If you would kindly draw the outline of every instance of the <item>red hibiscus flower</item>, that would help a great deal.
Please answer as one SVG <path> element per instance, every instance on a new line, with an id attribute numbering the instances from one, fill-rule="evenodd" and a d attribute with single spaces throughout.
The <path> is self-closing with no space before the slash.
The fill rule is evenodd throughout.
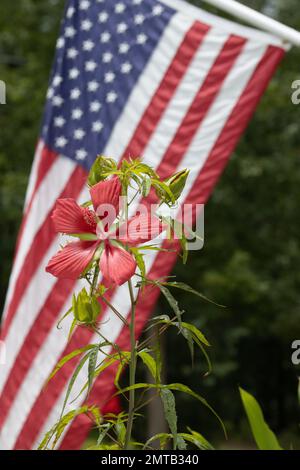
<path id="1" fill-rule="evenodd" d="M 94 210 L 79 206 L 74 199 L 67 198 L 58 200 L 52 216 L 56 232 L 81 237 L 79 241 L 69 243 L 51 258 L 45 270 L 58 278 L 77 279 L 85 271 L 94 258 L 99 259 L 99 268 L 105 278 L 114 284 L 121 285 L 133 276 L 137 267 L 135 259 L 127 248 L 147 242 L 159 235 L 162 229 L 158 219 L 149 215 L 141 215 L 133 217 L 128 223 L 126 230 L 122 230 L 122 226 L 113 230 L 113 224 L 115 217 L 119 215 L 119 204 L 121 193 L 121 186 L 119 178 L 115 177 L 109 180 L 101 181 L 90 189 L 90 193 Z M 114 217 L 108 217 L 108 221 L 103 226 L 104 215 L 99 215 L 99 208 L 101 214 L 109 207 L 113 209 Z"/>

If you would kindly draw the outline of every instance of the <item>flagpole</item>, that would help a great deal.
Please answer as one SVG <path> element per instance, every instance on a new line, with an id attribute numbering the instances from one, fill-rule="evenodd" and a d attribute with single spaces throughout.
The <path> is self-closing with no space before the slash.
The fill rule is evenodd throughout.
<path id="1" fill-rule="evenodd" d="M 234 0 L 203 0 L 203 1 L 224 11 L 250 24 L 254 27 L 264 30 L 274 35 L 279 37 L 284 41 L 290 43 L 295 46 L 300 47 L 300 32 L 277 21 L 238 2 Z"/>

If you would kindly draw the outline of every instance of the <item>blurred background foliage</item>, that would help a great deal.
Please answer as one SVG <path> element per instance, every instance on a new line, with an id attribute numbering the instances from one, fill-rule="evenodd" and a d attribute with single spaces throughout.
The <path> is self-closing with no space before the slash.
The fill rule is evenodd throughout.
<path id="1" fill-rule="evenodd" d="M 205 245 L 203 251 L 191 253 L 187 268 L 178 263 L 174 273 L 181 279 L 228 308 L 222 309 L 199 301 L 197 297 L 180 294 L 180 301 L 186 312 L 186 318 L 204 330 L 212 345 L 210 355 L 213 362 L 213 374 L 204 378 L 205 364 L 201 356 L 192 369 L 189 359 L 189 352 L 176 334 L 169 334 L 167 341 L 167 375 L 169 381 L 183 382 L 201 391 L 221 414 L 227 425 L 231 442 L 244 446 L 249 435 L 238 393 L 238 384 L 253 393 L 260 402 L 273 429 L 281 435 L 282 443 L 289 447 L 291 441 L 299 448 L 299 410 L 296 393 L 298 368 L 291 364 L 291 342 L 300 338 L 300 246 L 299 241 L 300 165 L 300 131 L 299 108 L 291 103 L 291 83 L 299 77 L 300 50 L 295 48 L 288 53 L 262 101 L 247 131 L 205 209 Z M 0 79 L 7 83 L 7 104 L 0 106 L 0 227 L 1 234 L 0 297 L 3 304 L 12 262 L 15 242 L 21 218 L 23 202 L 34 149 L 37 140 L 54 49 L 64 4 L 63 0 L 1 0 L 0 31 Z M 216 441 L 223 438 L 213 418 L 194 403 L 182 397 L 178 397 L 178 407 L 182 431 L 188 425 Z M 248 0 L 245 4 L 262 11 L 300 30 L 300 14 L 298 0 Z M 167 307 L 161 300 L 157 310 L 166 312 Z M 190 2 L 201 6 L 201 1 Z"/>

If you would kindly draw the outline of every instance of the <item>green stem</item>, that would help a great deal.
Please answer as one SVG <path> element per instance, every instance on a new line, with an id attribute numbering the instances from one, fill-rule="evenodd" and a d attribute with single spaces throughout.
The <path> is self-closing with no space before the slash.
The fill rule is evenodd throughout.
<path id="1" fill-rule="evenodd" d="M 135 382 L 136 364 L 136 351 L 135 328 L 135 314 L 136 302 L 134 296 L 132 284 L 131 280 L 129 280 L 128 283 L 130 297 L 131 303 L 131 310 L 130 333 L 130 350 L 131 354 L 130 356 L 129 373 L 130 387 L 134 386 Z M 132 388 L 129 392 L 129 402 L 128 419 L 125 440 L 125 450 L 128 450 L 131 438 L 132 429 L 134 416 L 135 398 L 135 390 Z"/>
<path id="2" fill-rule="evenodd" d="M 93 296 L 95 292 L 97 287 L 97 283 L 100 269 L 99 268 L 98 262 L 97 261 L 95 268 L 91 285 L 90 292 L 90 296 Z"/>

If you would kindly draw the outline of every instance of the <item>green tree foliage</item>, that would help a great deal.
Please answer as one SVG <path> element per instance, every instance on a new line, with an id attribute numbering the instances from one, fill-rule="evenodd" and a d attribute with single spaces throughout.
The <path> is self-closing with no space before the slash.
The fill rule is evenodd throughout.
<path id="1" fill-rule="evenodd" d="M 212 345 L 211 356 L 214 367 L 211 375 L 204 378 L 205 362 L 202 370 L 189 366 L 189 351 L 182 349 L 182 356 L 178 358 L 178 335 L 171 336 L 167 347 L 175 351 L 174 358 L 168 365 L 168 380 L 181 381 L 203 387 L 205 393 L 224 419 L 236 427 L 243 413 L 237 389 L 238 384 L 255 394 L 265 411 L 266 418 L 275 431 L 297 427 L 296 375 L 298 371 L 290 362 L 290 346 L 293 339 L 300 338 L 300 270 L 299 220 L 300 184 L 299 152 L 300 148 L 300 105 L 296 106 L 291 103 L 291 83 L 300 77 L 300 49 L 294 48 L 287 55 L 263 99 L 257 112 L 206 208 L 205 215 L 205 245 L 203 250 L 192 254 L 188 269 L 179 265 L 176 269 L 179 278 L 228 308 L 224 309 L 203 302 L 197 297 L 181 294 L 181 303 L 189 306 L 186 310 L 193 313 L 197 325 L 205 330 Z M 23 201 L 44 103 L 46 89 L 64 2 L 60 0 L 1 0 L 0 31 L 0 78 L 7 83 L 7 104 L 0 107 L 0 221 L 1 239 L 0 296 L 3 303 L 11 266 L 15 240 L 21 218 Z M 261 0 L 243 2 L 277 17 L 282 21 L 300 30 L 300 12 L 297 0 Z M 196 429 L 199 418 L 206 423 L 205 416 L 195 416 L 193 408 L 185 407 L 185 400 L 178 403 L 183 411 L 183 420 Z M 193 4 L 207 4 L 194 0 Z"/>

